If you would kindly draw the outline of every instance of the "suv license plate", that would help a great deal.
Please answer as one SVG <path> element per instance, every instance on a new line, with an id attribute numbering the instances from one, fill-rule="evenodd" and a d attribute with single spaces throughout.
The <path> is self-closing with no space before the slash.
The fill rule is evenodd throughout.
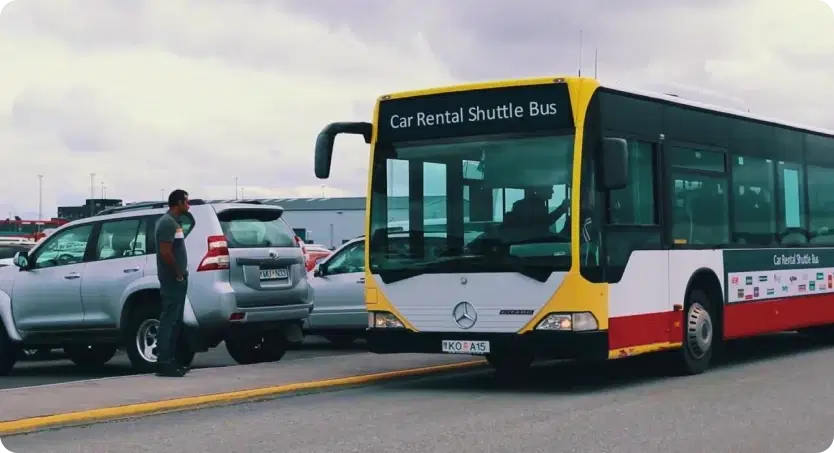
<path id="1" fill-rule="evenodd" d="M 266 269 L 260 270 L 260 280 L 267 280 L 286 279 L 288 275 L 288 272 L 286 268 L 280 269 Z"/>
<path id="2" fill-rule="evenodd" d="M 468 341 L 446 340 L 442 340 L 442 352 L 454 354 L 468 354 L 477 355 L 490 353 L 490 345 L 489 341 Z"/>

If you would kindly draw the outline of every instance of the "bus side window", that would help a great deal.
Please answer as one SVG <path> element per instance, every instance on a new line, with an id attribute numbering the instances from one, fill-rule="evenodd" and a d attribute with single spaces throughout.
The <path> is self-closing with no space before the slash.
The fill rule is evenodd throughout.
<path id="1" fill-rule="evenodd" d="M 622 189 L 611 191 L 609 196 L 610 218 L 610 224 L 631 225 L 657 225 L 655 194 L 655 185 L 654 150 L 650 143 L 631 140 L 628 143 L 629 152 L 628 163 L 628 170 L 630 177 L 630 182 L 628 186 Z"/>
<path id="2" fill-rule="evenodd" d="M 778 231 L 781 244 L 789 246 L 805 244 L 808 242 L 807 226 L 805 220 L 806 207 L 804 202 L 803 189 L 802 166 L 798 164 L 779 162 L 777 166 L 778 170 L 779 195 L 782 199 L 780 206 L 779 226 Z"/>
<path id="3" fill-rule="evenodd" d="M 616 283 L 621 279 L 632 252 L 636 250 L 657 250 L 661 248 L 661 237 L 658 219 L 656 198 L 657 188 L 655 150 L 651 143 L 628 140 L 628 160 L 629 184 L 625 188 L 613 191 L 608 194 L 608 204 L 609 220 L 605 233 L 605 250 L 606 280 L 611 283 Z"/>
<path id="4" fill-rule="evenodd" d="M 732 191 L 734 204 L 733 215 L 734 230 L 733 243 L 738 244 L 750 244 L 762 246 L 774 245 L 776 241 L 776 216 L 774 198 L 775 191 L 774 162 L 770 159 L 756 158 L 745 156 L 734 156 L 732 170 L 733 187 Z"/>
<path id="5" fill-rule="evenodd" d="M 808 165 L 807 169 L 810 220 L 811 244 L 834 245 L 834 186 L 834 169 L 812 166 Z"/>

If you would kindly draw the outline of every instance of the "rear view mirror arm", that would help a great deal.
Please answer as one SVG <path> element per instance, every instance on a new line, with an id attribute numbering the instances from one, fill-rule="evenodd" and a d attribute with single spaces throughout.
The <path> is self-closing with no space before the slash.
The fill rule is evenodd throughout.
<path id="1" fill-rule="evenodd" d="M 315 174 L 320 179 L 329 179 L 334 144 L 336 136 L 340 134 L 362 135 L 366 144 L 370 144 L 372 140 L 373 127 L 371 123 L 365 122 L 338 122 L 327 125 L 317 136 L 315 146 Z"/>

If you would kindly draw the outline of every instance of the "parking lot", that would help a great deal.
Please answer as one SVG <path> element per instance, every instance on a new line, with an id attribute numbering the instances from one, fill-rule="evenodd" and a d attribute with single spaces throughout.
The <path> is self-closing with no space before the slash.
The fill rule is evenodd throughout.
<path id="1" fill-rule="evenodd" d="M 49 360 L 31 360 L 19 362 L 9 376 L 0 378 L 0 389 L 18 388 L 22 387 L 53 384 L 101 378 L 108 378 L 135 374 L 131 369 L 130 364 L 125 354 L 121 351 L 110 362 L 100 369 L 92 371 L 79 368 L 70 361 L 64 358 L 60 350 L 54 350 Z M 363 352 L 363 344 L 359 343 L 349 347 L 338 347 L 319 337 L 306 337 L 304 345 L 288 352 L 282 361 L 289 361 L 320 357 L 348 355 Z M 194 368 L 207 368 L 233 366 L 238 365 L 230 358 L 222 342 L 219 347 L 197 355 L 194 362 Z"/>
<path id="2" fill-rule="evenodd" d="M 833 393 L 829 375 L 834 349 L 811 345 L 792 334 L 740 342 L 732 347 L 727 361 L 705 374 L 683 378 L 668 377 L 657 372 L 644 357 L 589 366 L 567 362 L 541 365 L 522 377 L 504 380 L 488 369 L 455 372 L 362 387 L 99 424 L 81 429 L 68 428 L 3 438 L 5 446 L 16 452 L 39 451 L 137 452 L 152 451 L 215 452 L 223 451 L 250 452 L 273 451 L 306 453 L 343 451 L 460 453 L 537 451 L 616 452 L 764 452 L 824 452 L 834 435 L 831 429 Z M 274 365 L 273 372 L 296 366 L 289 363 Z M 310 361 L 322 364 L 343 360 L 322 358 Z M 240 367 L 241 374 L 253 371 L 256 367 Z"/>

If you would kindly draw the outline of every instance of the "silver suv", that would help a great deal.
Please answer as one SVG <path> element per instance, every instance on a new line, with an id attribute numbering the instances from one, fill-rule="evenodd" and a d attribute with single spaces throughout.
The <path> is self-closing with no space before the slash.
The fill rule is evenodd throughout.
<path id="1" fill-rule="evenodd" d="M 97 366 L 108 362 L 123 345 L 133 366 L 140 372 L 150 372 L 156 360 L 156 339 L 160 304 L 154 241 L 154 222 L 167 211 L 166 203 L 138 203 L 104 211 L 100 215 L 66 224 L 26 253 L 16 255 L 14 265 L 0 269 L 0 376 L 8 373 L 26 348 L 62 348 L 78 366 Z M 191 210 L 182 219 L 189 266 L 189 284 L 184 315 L 185 330 L 176 356 L 181 363 L 190 365 L 195 353 L 205 351 L 224 342 L 229 353 L 240 364 L 280 360 L 291 343 L 303 341 L 301 326 L 313 308 L 313 289 L 308 285 L 304 256 L 297 237 L 282 217 L 282 207 L 254 202 L 209 202 L 191 199 Z"/>

